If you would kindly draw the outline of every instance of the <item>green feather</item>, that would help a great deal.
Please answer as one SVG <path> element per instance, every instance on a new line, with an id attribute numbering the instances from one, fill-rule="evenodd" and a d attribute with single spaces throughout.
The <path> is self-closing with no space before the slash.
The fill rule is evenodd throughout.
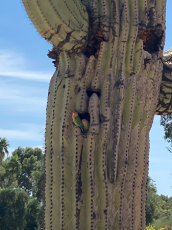
<path id="1" fill-rule="evenodd" d="M 76 126 L 80 127 L 81 131 L 84 132 L 86 132 L 84 130 L 84 126 L 80 118 L 79 117 L 78 115 L 77 117 L 73 118 L 73 121 Z"/>
<path id="2" fill-rule="evenodd" d="M 89 123 L 86 119 L 82 119 L 82 122 L 84 126 L 84 130 L 87 132 L 89 129 Z"/>

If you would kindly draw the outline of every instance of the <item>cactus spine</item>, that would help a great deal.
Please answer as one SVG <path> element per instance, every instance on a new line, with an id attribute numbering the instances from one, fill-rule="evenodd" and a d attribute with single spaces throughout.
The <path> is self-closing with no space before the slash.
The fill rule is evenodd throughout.
<path id="1" fill-rule="evenodd" d="M 155 113 L 171 112 L 172 110 L 169 104 L 171 91 L 166 86 L 170 85 L 171 69 L 171 52 L 162 61 L 165 32 L 165 16 L 166 0 L 132 0 L 67 0 L 23 0 L 27 13 L 37 29 L 44 38 L 53 44 L 53 49 L 48 56 L 54 59 L 56 70 L 50 82 L 47 110 L 46 132 L 45 175 L 44 230 L 82 230 L 108 229 L 119 230 L 127 229 L 140 230 L 145 229 L 146 186 L 148 173 L 149 151 L 149 133 Z M 72 111 L 77 111 L 82 119 L 87 119 L 90 123 L 88 132 L 82 134 L 79 128 L 72 126 Z M 162 71 L 164 77 L 169 79 L 169 83 L 161 83 Z M 162 91 L 167 94 L 166 98 L 162 95 Z M 159 104 L 157 105 L 159 95 Z"/>

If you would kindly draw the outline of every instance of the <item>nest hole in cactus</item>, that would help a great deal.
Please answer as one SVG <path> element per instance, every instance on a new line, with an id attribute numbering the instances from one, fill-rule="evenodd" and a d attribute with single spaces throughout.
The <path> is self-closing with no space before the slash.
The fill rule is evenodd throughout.
<path id="1" fill-rule="evenodd" d="M 81 120 L 84 119 L 86 119 L 89 123 L 90 121 L 90 114 L 87 112 L 86 112 L 82 114 L 80 113 L 78 113 L 79 116 Z"/>
<path id="2" fill-rule="evenodd" d="M 143 40 L 143 49 L 148 52 L 151 53 L 158 52 L 161 48 L 162 50 L 161 44 L 163 36 L 164 31 L 162 30 L 162 26 L 159 24 L 158 24 L 153 28 L 144 29 L 140 30 L 140 31 L 137 37 Z"/>
<path id="3" fill-rule="evenodd" d="M 90 98 L 93 93 L 96 93 L 100 100 L 101 94 L 100 90 L 94 91 L 91 89 L 87 89 L 86 93 L 87 91 L 87 96 Z"/>
<path id="4" fill-rule="evenodd" d="M 89 41 L 84 51 L 83 52 L 84 55 L 88 58 L 92 55 L 94 55 L 96 59 L 97 58 L 98 58 L 99 53 L 100 49 L 100 46 L 101 42 L 105 41 L 104 36 L 101 30 L 99 29 L 101 28 L 97 28 L 97 30 L 96 28 L 94 32 L 93 28 L 89 34 L 88 38 L 88 42 Z"/>

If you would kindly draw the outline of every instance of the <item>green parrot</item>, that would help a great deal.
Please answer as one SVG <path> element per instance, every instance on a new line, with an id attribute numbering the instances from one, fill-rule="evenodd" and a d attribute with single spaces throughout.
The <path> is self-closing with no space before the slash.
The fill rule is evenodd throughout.
<path id="1" fill-rule="evenodd" d="M 77 112 L 75 110 L 72 114 L 73 123 L 80 128 L 83 133 L 85 133 L 84 129 L 84 125 L 81 120 L 80 117 L 79 117 Z"/>
<path id="2" fill-rule="evenodd" d="M 89 129 L 89 123 L 86 119 L 82 119 L 82 122 L 84 126 L 84 130 L 86 133 Z"/>

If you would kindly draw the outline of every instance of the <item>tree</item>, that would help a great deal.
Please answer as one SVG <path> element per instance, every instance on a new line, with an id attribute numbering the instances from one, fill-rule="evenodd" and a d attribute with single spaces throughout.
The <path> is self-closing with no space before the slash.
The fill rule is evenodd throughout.
<path id="1" fill-rule="evenodd" d="M 41 229 L 42 219 L 43 206 L 42 185 L 44 172 L 43 171 L 43 154 L 41 149 L 37 148 L 24 148 L 18 147 L 14 152 L 13 150 L 12 156 L 3 161 L 0 170 L 0 229 L 4 230 L 17 229 L 15 230 L 25 229 L 26 230 Z M 21 217 L 18 213 L 22 213 Z M 11 214 L 12 218 L 9 217 Z"/>
<path id="2" fill-rule="evenodd" d="M 8 148 L 9 144 L 5 138 L 0 138 L 0 165 L 2 161 L 2 160 L 5 156 L 6 153 L 8 156 L 9 151 L 8 153 Z"/>
<path id="3" fill-rule="evenodd" d="M 157 192 L 157 190 L 153 180 L 149 177 L 148 176 L 147 191 L 147 196 L 146 215 L 146 224 L 149 225 L 151 224 L 152 225 L 156 227 L 156 229 L 160 229 L 161 228 L 166 226 L 164 225 L 168 225 L 171 226 L 172 222 L 172 218 L 171 220 L 172 214 L 172 197 L 165 196 L 161 194 L 162 195 L 158 195 Z"/>
<path id="4" fill-rule="evenodd" d="M 12 153 L 13 157 L 17 155 L 20 163 L 22 166 L 21 171 L 22 172 L 17 174 L 17 178 L 18 186 L 23 189 L 30 194 L 31 194 L 34 196 L 38 196 L 39 198 L 38 197 L 39 201 L 41 199 L 40 196 L 42 187 L 37 187 L 35 186 L 41 183 L 42 174 L 43 174 L 41 166 L 43 163 L 43 154 L 41 149 L 37 148 L 34 149 L 29 147 L 23 148 L 19 147 Z M 37 178 L 36 176 L 37 174 Z"/>
<path id="5" fill-rule="evenodd" d="M 6 188 L 11 187 L 16 188 L 18 187 L 25 190 L 27 193 L 37 198 L 39 202 L 42 202 L 42 184 L 44 179 L 43 160 L 43 154 L 41 149 L 37 148 L 33 149 L 33 148 L 25 148 L 18 147 L 17 149 L 13 151 L 12 156 L 3 161 L 1 166 L 0 169 L 0 187 L 2 188 Z"/>
<path id="6" fill-rule="evenodd" d="M 153 220 L 151 224 L 155 226 L 157 228 L 155 229 L 165 228 L 166 224 L 168 226 L 172 226 L 172 197 L 165 196 L 161 194 L 160 196 L 157 194 L 155 194 L 154 199 L 157 202 L 154 205 L 154 212 L 152 220 Z M 148 200 L 148 204 L 149 202 L 151 200 Z"/>
<path id="7" fill-rule="evenodd" d="M 161 122 L 160 122 L 161 124 L 164 128 L 165 133 L 164 138 L 165 139 L 166 139 L 169 144 L 170 142 L 170 145 L 171 147 L 167 149 L 171 152 L 172 152 L 172 148 L 171 150 L 172 144 L 172 117 L 171 115 L 167 115 L 165 116 L 161 116 Z"/>
<path id="8" fill-rule="evenodd" d="M 36 230 L 38 229 L 39 217 L 41 206 L 36 198 L 32 197 L 30 197 L 28 193 L 21 189 L 5 188 L 7 189 L 0 189 L 0 229 L 3 230 L 14 230 L 12 229 L 19 230 Z"/>
<path id="9" fill-rule="evenodd" d="M 43 188 L 42 188 L 44 181 L 44 171 L 43 162 L 38 161 L 37 163 L 36 161 L 36 165 L 34 169 L 31 174 L 30 181 L 32 184 L 32 195 L 37 198 L 39 202 L 42 202 L 43 200 Z"/>
<path id="10" fill-rule="evenodd" d="M 25 218 L 26 209 L 26 205 L 25 205 L 28 199 L 28 197 L 27 193 L 26 193 L 20 189 L 15 189 L 15 190 L 11 188 L 6 188 L 8 189 L 0 189 L 0 229 L 3 230 L 12 230 L 14 229 L 23 230 L 26 223 Z"/>
<path id="11" fill-rule="evenodd" d="M 23 229 L 28 230 L 33 230 L 31 229 L 35 230 L 38 229 L 39 217 L 40 208 L 41 208 L 39 203 L 38 200 L 33 197 L 29 197 L 28 203 L 27 205 L 26 214 L 25 218 L 27 222 L 25 228 Z"/>
<path id="12" fill-rule="evenodd" d="M 16 176 L 17 176 L 21 173 L 21 169 L 22 167 L 18 159 L 18 155 L 13 155 L 15 156 L 10 157 L 6 166 L 6 175 L 9 179 L 9 182 L 12 184 L 15 180 L 16 182 Z"/>
<path id="13" fill-rule="evenodd" d="M 45 153 L 45 176 L 44 229 L 88 229 L 112 229 L 116 230 L 129 229 L 145 229 L 146 186 L 148 174 L 149 133 L 155 114 L 168 114 L 172 113 L 170 101 L 166 99 L 166 94 L 171 95 L 171 88 L 169 91 L 170 79 L 172 74 L 171 63 L 171 50 L 166 51 L 163 58 L 163 50 L 165 38 L 165 18 L 166 0 L 147 0 L 143 1 L 111 0 L 37 0 L 22 0 L 28 15 L 38 31 L 46 40 L 53 44 L 53 48 L 47 55 L 53 59 L 56 70 L 51 80 L 48 94 L 47 113 L 45 140 L 46 144 Z M 76 111 L 81 119 L 85 119 L 91 123 L 88 133 L 81 133 L 81 130 L 72 123 L 72 111 Z"/>
<path id="14" fill-rule="evenodd" d="M 158 197 L 156 193 L 157 193 L 157 191 L 156 187 L 153 182 L 155 182 L 149 177 L 148 176 L 147 191 L 147 197 L 146 214 L 146 225 L 148 225 L 152 223 L 154 219 L 156 207 L 157 205 L 157 197 Z"/>

